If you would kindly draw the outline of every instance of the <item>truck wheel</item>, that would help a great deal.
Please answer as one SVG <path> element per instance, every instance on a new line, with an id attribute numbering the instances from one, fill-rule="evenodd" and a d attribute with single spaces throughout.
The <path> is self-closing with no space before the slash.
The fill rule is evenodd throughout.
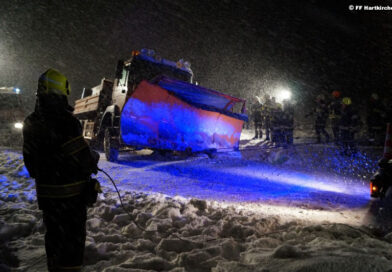
<path id="1" fill-rule="evenodd" d="M 104 136 L 104 150 L 106 158 L 108 161 L 113 162 L 117 161 L 119 152 L 118 149 L 118 143 L 112 138 L 116 136 L 112 128 L 106 128 Z"/>
<path id="2" fill-rule="evenodd" d="M 207 156 L 211 159 L 215 158 L 217 154 L 216 155 L 217 151 L 216 149 L 209 149 L 205 151 L 205 154 L 207 154 Z"/>

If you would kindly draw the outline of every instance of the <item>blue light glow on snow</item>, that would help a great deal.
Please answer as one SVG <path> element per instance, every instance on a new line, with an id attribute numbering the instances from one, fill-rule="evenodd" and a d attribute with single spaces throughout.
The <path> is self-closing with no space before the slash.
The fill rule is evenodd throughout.
<path id="1" fill-rule="evenodd" d="M 23 168 L 18 172 L 18 175 L 24 177 L 29 178 L 30 176 L 25 166 L 21 167 Z"/>
<path id="2" fill-rule="evenodd" d="M 323 169 L 328 172 L 342 175 L 352 177 L 369 179 L 378 167 L 377 164 L 382 154 L 382 150 L 380 150 L 380 157 L 370 156 L 364 151 L 359 151 L 349 156 L 342 154 L 342 149 L 335 146 L 308 146 L 310 147 L 301 146 L 296 148 L 297 150 L 295 155 L 296 159 L 300 160 L 298 163 L 302 168 L 310 170 L 317 168 L 318 169 Z"/>
<path id="3" fill-rule="evenodd" d="M 2 175 L 0 175 L 0 183 L 6 182 L 8 180 L 6 176 Z"/>
<path id="4" fill-rule="evenodd" d="M 316 207 L 324 209 L 331 206 L 351 209 L 356 208 L 362 208 L 369 204 L 370 199 L 368 186 L 360 179 L 350 178 L 332 173 L 318 172 L 312 172 L 289 169 L 256 162 L 244 161 L 240 159 L 228 158 L 223 167 L 212 161 L 190 163 L 185 161 L 170 161 L 166 162 L 154 161 L 143 161 L 142 157 L 134 158 L 120 163 L 130 167 L 124 169 L 124 173 L 117 172 L 116 178 L 124 189 L 163 193 L 172 196 L 177 195 L 181 196 L 223 201 L 229 201 L 270 203 L 280 203 L 287 205 Z"/>

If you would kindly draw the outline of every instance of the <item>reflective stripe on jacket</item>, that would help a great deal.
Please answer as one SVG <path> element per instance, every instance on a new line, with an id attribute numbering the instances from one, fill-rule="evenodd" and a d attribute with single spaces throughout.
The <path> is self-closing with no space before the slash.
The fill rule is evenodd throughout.
<path id="1" fill-rule="evenodd" d="M 87 144 L 82 135 L 79 136 L 74 138 L 68 141 L 61 146 L 62 152 L 65 156 L 66 155 L 70 156 L 75 154 L 86 148 L 89 148 L 88 144 Z"/>
<path id="2" fill-rule="evenodd" d="M 66 198 L 79 195 L 83 193 L 87 181 L 80 181 L 78 182 L 61 185 L 43 184 L 37 184 L 36 188 L 37 196 L 37 197 L 42 198 Z"/>

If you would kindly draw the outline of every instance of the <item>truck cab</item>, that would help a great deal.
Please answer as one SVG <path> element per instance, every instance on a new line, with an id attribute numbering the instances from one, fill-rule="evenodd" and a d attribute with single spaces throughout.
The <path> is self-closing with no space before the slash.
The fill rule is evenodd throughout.
<path id="1" fill-rule="evenodd" d="M 105 135 L 105 131 L 109 128 L 109 132 L 112 138 L 119 133 L 120 114 L 126 102 L 131 96 L 140 82 L 144 80 L 150 81 L 159 76 L 165 76 L 192 83 L 193 77 L 193 73 L 188 62 L 181 60 L 176 62 L 164 59 L 158 55 L 151 49 L 143 49 L 139 51 L 132 51 L 131 59 L 125 60 L 119 60 L 117 66 L 114 80 L 103 78 L 100 84 L 90 89 L 84 89 L 81 98 L 75 102 L 75 106 L 74 115 L 81 121 L 83 128 L 83 136 L 94 146 L 98 148 L 103 147 Z"/>
<path id="2" fill-rule="evenodd" d="M 142 80 L 150 81 L 159 76 L 165 76 L 187 82 L 192 83 L 193 78 L 193 74 L 189 63 L 181 60 L 175 62 L 163 59 L 152 50 L 148 50 L 144 49 L 144 50 L 132 52 L 132 58 L 126 61 L 119 61 L 116 72 L 116 76 L 113 87 L 112 104 L 117 106 L 121 111 L 127 99 L 131 96 L 135 89 Z"/>

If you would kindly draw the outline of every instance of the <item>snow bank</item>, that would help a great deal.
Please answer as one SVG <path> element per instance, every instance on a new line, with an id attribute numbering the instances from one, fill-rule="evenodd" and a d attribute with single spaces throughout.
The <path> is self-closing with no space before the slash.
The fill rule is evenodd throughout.
<path id="1" fill-rule="evenodd" d="M 392 268 L 391 253 L 392 246 L 386 239 L 376 237 L 367 229 L 336 223 L 324 223 L 316 224 L 302 220 L 292 220 L 286 222 L 277 216 L 268 216 L 238 209 L 232 206 L 220 207 L 211 202 L 193 199 L 182 201 L 157 194 L 132 193 L 127 195 L 127 208 L 132 209 L 132 218 L 138 222 L 139 228 L 132 221 L 121 213 L 118 221 L 104 219 L 92 211 L 108 205 L 113 199 L 100 200 L 94 209 L 90 210 L 90 220 L 99 221 L 101 231 L 89 229 L 88 236 L 98 250 L 86 252 L 86 258 L 94 259 L 98 255 L 105 260 L 86 265 L 86 271 L 127 271 L 123 269 L 136 269 L 128 271 L 287 271 L 385 271 Z M 175 217 L 168 215 L 176 207 Z M 124 234 L 124 225 L 128 222 L 125 227 L 130 230 Z M 116 218 L 114 209 L 111 218 Z"/>

